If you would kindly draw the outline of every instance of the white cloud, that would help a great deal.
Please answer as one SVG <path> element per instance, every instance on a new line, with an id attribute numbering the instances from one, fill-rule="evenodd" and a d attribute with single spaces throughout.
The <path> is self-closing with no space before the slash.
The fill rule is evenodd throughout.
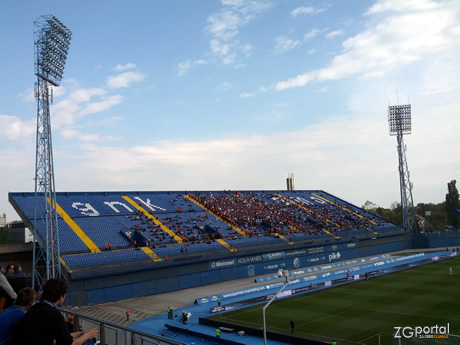
<path id="1" fill-rule="evenodd" d="M 226 43 L 224 43 L 221 41 L 217 39 L 212 39 L 210 42 L 210 48 L 212 53 L 218 55 L 225 57 L 229 53 L 230 49 L 230 44 Z"/>
<path id="2" fill-rule="evenodd" d="M 208 28 L 211 33 L 217 38 L 222 40 L 227 41 L 234 37 L 238 34 L 238 30 L 239 26 L 244 24 L 244 18 L 240 17 L 237 13 L 229 10 L 225 10 L 214 14 L 208 17 L 208 22 L 210 23 Z"/>
<path id="3" fill-rule="evenodd" d="M 135 68 L 136 66 L 136 64 L 132 63 L 128 63 L 123 65 L 121 64 L 117 64 L 114 69 L 116 71 L 123 71 Z"/>
<path id="4" fill-rule="evenodd" d="M 178 75 L 179 77 L 185 75 L 190 68 L 191 67 L 191 63 L 190 60 L 188 60 L 184 62 L 178 64 L 177 71 L 178 69 Z"/>
<path id="5" fill-rule="evenodd" d="M 247 25 L 259 15 L 271 7 L 272 4 L 262 1 L 251 0 L 245 1 L 222 1 L 223 8 L 219 11 L 210 15 L 207 19 L 208 24 L 206 28 L 212 37 L 209 45 L 211 54 L 218 57 L 223 64 L 233 64 L 237 61 L 239 52 L 246 57 L 250 56 L 253 47 L 247 42 L 242 42 L 240 31 L 242 27 Z"/>
<path id="6" fill-rule="evenodd" d="M 343 34 L 343 31 L 341 30 L 336 30 L 331 32 L 330 31 L 327 35 L 326 33 L 326 38 L 329 39 L 330 39 L 334 38 Z"/>
<path id="7" fill-rule="evenodd" d="M 423 6 L 419 6 L 416 1 L 408 1 L 413 7 L 406 5 L 403 13 L 393 12 L 387 17 L 377 19 L 378 23 L 370 22 L 367 30 L 345 40 L 342 44 L 343 51 L 334 57 L 331 63 L 327 67 L 301 74 L 296 77 L 277 83 L 276 90 L 282 90 L 293 87 L 301 87 L 314 80 L 323 81 L 343 78 L 354 75 L 362 77 L 376 77 L 419 60 L 427 56 L 460 46 L 460 29 L 458 7 L 440 6 L 429 6 L 429 2 L 425 1 Z M 380 7 L 388 11 L 391 5 L 395 5 L 399 1 L 380 1 Z M 371 13 L 381 13 L 383 9 L 378 10 L 374 9 Z M 429 11 L 423 10 L 429 7 Z"/>
<path id="8" fill-rule="evenodd" d="M 363 203 L 370 198 L 378 204 L 382 200 L 394 200 L 398 194 L 397 182 L 380 190 L 373 196 L 368 190 L 375 190 L 375 180 L 386 181 L 389 174 L 398 179 L 395 169 L 398 159 L 388 136 L 386 118 L 370 117 L 366 114 L 350 118 L 333 118 L 328 121 L 297 130 L 264 135 L 256 134 L 234 134 L 212 140 L 190 141 L 160 141 L 141 146 L 124 147 L 92 144 L 86 144 L 78 160 L 79 169 L 69 166 L 57 173 L 67 177 L 60 189 L 85 190 L 128 190 L 145 189 L 146 182 L 154 190 L 164 190 L 164 176 L 168 176 L 168 190 L 220 189 L 266 189 L 275 190 L 283 187 L 286 171 L 295 171 L 297 189 L 312 189 L 318 186 L 327 191 L 351 201 L 357 201 Z M 283 115 L 280 111 L 266 115 L 275 122 Z M 372 168 L 367 178 L 355 171 L 368 171 Z M 347 195 L 347 191 L 354 190 L 354 196 Z M 274 168 L 268 171 L 264 168 L 269 165 Z M 208 168 L 204 171 L 199 168 L 203 166 Z M 276 166 L 271 165 L 276 160 Z M 394 161 L 393 165 L 387 162 Z M 336 170 L 341 172 L 338 176 Z"/>
<path id="9" fill-rule="evenodd" d="M 275 39 L 275 53 L 279 54 L 285 52 L 285 51 L 294 49 L 300 46 L 301 42 L 297 40 L 294 40 L 283 37 L 285 36 L 280 36 Z"/>
<path id="10" fill-rule="evenodd" d="M 244 56 L 247 57 L 251 56 L 252 54 L 253 48 L 251 44 L 247 43 L 240 46 L 239 49 Z"/>
<path id="11" fill-rule="evenodd" d="M 191 67 L 198 65 L 205 65 L 209 62 L 203 59 L 199 59 L 194 61 L 193 62 L 189 60 L 186 61 L 178 64 L 177 69 L 178 73 L 178 77 L 180 77 L 186 74 Z"/>
<path id="12" fill-rule="evenodd" d="M 81 112 L 83 108 L 90 108 L 89 102 L 94 98 L 100 98 L 105 96 L 107 92 L 106 90 L 99 88 L 95 88 L 81 89 L 81 88 L 73 91 L 64 99 L 53 105 L 52 118 L 53 116 L 53 128 L 57 129 L 61 126 L 71 125 L 75 123 L 75 121 L 83 115 Z"/>
<path id="13" fill-rule="evenodd" d="M 132 71 L 130 72 L 125 72 L 115 76 L 109 76 L 107 79 L 107 86 L 110 88 L 125 88 L 132 84 L 133 83 L 142 81 L 145 79 L 145 75 L 139 72 Z"/>
<path id="14" fill-rule="evenodd" d="M 75 130 L 76 129 L 70 129 L 66 128 L 68 129 L 62 129 L 59 133 L 63 138 L 68 139 L 78 139 L 79 141 L 88 142 L 103 142 L 105 143 L 109 141 L 113 141 L 118 140 L 114 137 L 110 136 L 103 137 L 96 133 L 92 134 Z"/>
<path id="15" fill-rule="evenodd" d="M 124 98 L 120 95 L 108 95 L 107 91 L 101 88 L 91 88 L 85 89 L 79 88 L 67 94 L 65 98 L 54 104 L 51 114 L 52 116 L 53 130 L 60 134 L 63 139 L 77 139 L 81 141 L 105 141 L 111 139 L 108 137 L 100 137 L 99 134 L 88 134 L 87 129 L 84 133 L 76 129 L 82 124 L 82 119 L 89 115 L 103 112 L 121 103 Z"/>
<path id="16" fill-rule="evenodd" d="M 110 108 L 122 102 L 123 98 L 121 95 L 112 95 L 100 101 L 87 104 L 81 111 L 80 114 L 83 115 L 101 112 Z"/>
<path id="17" fill-rule="evenodd" d="M 239 97 L 243 99 L 250 98 L 256 97 L 254 96 L 256 95 L 253 91 L 252 93 L 248 92 L 243 92 L 245 93 L 240 93 Z"/>
<path id="18" fill-rule="evenodd" d="M 402 1 L 396 0 L 378 0 L 366 13 L 366 15 L 380 13 L 388 11 L 394 11 L 401 12 L 417 10 L 433 10 L 439 7 L 439 4 L 430 0 L 406 0 Z"/>
<path id="19" fill-rule="evenodd" d="M 0 115 L 1 138 L 6 139 L 10 141 L 22 141 L 26 137 L 33 136 L 36 131 L 36 119 L 24 121 L 15 116 L 5 115 Z"/>
<path id="20" fill-rule="evenodd" d="M 324 11 L 324 9 L 318 9 L 313 7 L 309 7 L 301 6 L 303 7 L 298 7 L 291 11 L 290 15 L 293 17 L 295 17 L 302 14 L 303 15 L 310 15 L 320 13 Z"/>
<path id="21" fill-rule="evenodd" d="M 25 102 L 35 102 L 35 92 L 33 88 L 29 88 L 20 93 L 20 99 Z"/>
<path id="22" fill-rule="evenodd" d="M 299 75 L 296 77 L 289 79 L 285 81 L 279 82 L 276 84 L 275 89 L 279 91 L 291 88 L 299 87 L 303 86 L 316 79 L 317 75 L 317 71 L 312 71 L 314 72 L 311 72 Z"/>
<path id="23" fill-rule="evenodd" d="M 304 39 L 305 41 L 310 40 L 317 36 L 320 32 L 320 30 L 318 29 L 313 29 L 311 30 L 307 33 L 304 35 Z"/>
<path id="24" fill-rule="evenodd" d="M 220 84 L 218 88 L 224 90 L 228 90 L 233 88 L 233 87 L 232 83 L 227 80 L 224 81 L 224 82 Z"/>

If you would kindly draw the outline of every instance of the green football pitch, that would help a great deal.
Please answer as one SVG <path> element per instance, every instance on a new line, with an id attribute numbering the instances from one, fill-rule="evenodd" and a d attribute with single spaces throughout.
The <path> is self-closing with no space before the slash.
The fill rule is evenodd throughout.
<path id="1" fill-rule="evenodd" d="M 448 259 L 393 273 L 341 285 L 275 301 L 266 310 L 267 331 L 290 335 L 290 319 L 295 322 L 295 336 L 330 342 L 333 338 L 339 343 L 358 344 L 399 344 L 398 340 L 393 338 L 397 327 L 422 327 L 445 326 L 449 323 L 450 338 L 425 340 L 401 338 L 401 344 L 460 344 L 460 257 Z M 259 305 L 220 314 L 212 317 L 228 323 L 262 329 L 262 311 L 263 303 Z M 448 274 L 451 266 L 454 274 Z"/>

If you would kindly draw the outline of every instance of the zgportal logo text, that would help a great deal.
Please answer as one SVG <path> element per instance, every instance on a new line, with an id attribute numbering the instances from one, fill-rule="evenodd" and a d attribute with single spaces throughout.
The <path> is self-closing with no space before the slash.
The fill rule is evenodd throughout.
<path id="1" fill-rule="evenodd" d="M 405 339 L 414 338 L 429 338 L 433 339 L 438 338 L 448 338 L 450 325 L 448 322 L 446 326 L 437 326 L 439 325 L 431 326 L 418 326 L 412 327 L 408 326 L 402 327 L 394 327 L 396 331 L 394 338 L 407 338 Z"/>

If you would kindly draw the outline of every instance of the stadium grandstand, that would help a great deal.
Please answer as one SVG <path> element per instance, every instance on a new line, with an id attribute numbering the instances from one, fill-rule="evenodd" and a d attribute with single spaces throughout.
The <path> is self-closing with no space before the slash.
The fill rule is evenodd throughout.
<path id="1" fill-rule="evenodd" d="M 313 289 L 344 283 L 349 279 L 358 280 L 451 256 L 428 248 L 460 246 L 460 239 L 456 232 L 430 234 L 412 233 L 322 190 L 291 190 L 287 191 L 185 191 L 156 192 L 152 191 L 110 192 L 56 192 L 56 208 L 58 219 L 61 273 L 70 286 L 66 299 L 66 304 L 81 319 L 120 332 L 149 338 L 152 344 L 181 344 L 190 342 L 192 327 L 197 329 L 195 336 L 199 339 L 207 338 L 212 343 L 216 321 L 207 321 L 201 317 L 182 329 L 177 319 L 173 323 L 165 313 L 167 306 L 174 305 L 177 313 L 191 311 L 195 314 L 209 315 L 251 303 L 255 304 L 267 301 L 283 284 L 278 275 L 280 270 L 290 273 L 289 294 L 301 294 Z M 37 246 L 44 246 L 47 232 L 34 219 L 35 193 L 11 192 L 8 199 L 28 228 L 36 231 Z M 138 307 L 137 315 L 128 329 L 123 321 L 123 311 L 118 310 L 117 317 L 103 317 L 100 306 L 110 310 L 112 302 L 119 309 L 121 305 Z M 104 330 L 105 343 L 128 344 L 134 343 L 114 340 Z M 243 344 L 258 344 L 249 336 L 251 330 L 247 329 Z M 185 299 L 193 298 L 193 306 L 187 306 Z M 218 298 L 223 300 L 224 306 L 216 308 Z M 180 342 L 179 332 L 188 334 Z M 242 343 L 235 340 L 221 343 L 235 344 Z M 416 248 L 424 248 L 423 252 L 417 252 Z M 261 340 L 261 333 L 255 338 Z"/>
<path id="2" fill-rule="evenodd" d="M 324 191 L 225 191 L 175 192 L 120 192 L 56 193 L 61 261 L 64 273 L 71 286 L 68 302 L 74 305 L 95 304 L 175 290 L 273 272 L 279 267 L 278 261 L 290 256 L 298 258 L 286 264 L 288 269 L 328 262 L 331 255 L 337 260 L 355 257 L 357 253 L 370 255 L 389 250 L 404 249 L 404 230 Z M 34 229 L 35 193 L 10 193 L 9 200 L 28 227 Z M 132 278 L 121 284 L 115 281 L 131 272 Z M 44 228 L 36 231 L 40 241 L 45 241 Z"/>

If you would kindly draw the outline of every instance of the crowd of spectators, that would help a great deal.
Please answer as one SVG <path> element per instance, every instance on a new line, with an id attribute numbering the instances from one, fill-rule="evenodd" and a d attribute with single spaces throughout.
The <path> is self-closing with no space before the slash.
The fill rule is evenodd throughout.
<path id="1" fill-rule="evenodd" d="M 190 196 L 209 210 L 230 224 L 243 230 L 247 236 L 259 233 L 266 235 L 281 234 L 290 234 L 301 232 L 312 235 L 327 231 L 333 233 L 356 229 L 367 229 L 374 226 L 371 220 L 335 203 L 314 204 L 301 202 L 293 198 L 281 197 L 275 193 L 249 192 L 244 193 L 236 192 L 215 193 L 207 193 Z"/>
<path id="2" fill-rule="evenodd" d="M 210 243 L 220 238 L 230 241 L 246 238 L 269 236 L 274 237 L 285 236 L 290 240 L 298 234 L 309 235 L 313 236 L 326 233 L 332 234 L 357 229 L 369 229 L 377 225 L 368 217 L 359 211 L 344 207 L 336 200 L 329 202 L 310 202 L 306 199 L 291 197 L 283 197 L 273 192 L 244 192 L 229 191 L 214 193 L 210 192 L 194 194 L 189 193 L 187 199 L 184 195 L 177 196 L 169 202 L 175 208 L 175 212 L 170 211 L 153 215 L 151 209 L 146 212 L 137 211 L 135 215 L 126 216 L 134 222 L 128 233 L 138 232 L 144 237 L 143 244 L 153 249 L 166 247 L 171 244 L 184 243 L 177 251 L 186 252 L 188 246 L 201 243 Z M 203 207 L 206 211 L 198 211 L 189 198 Z"/>
<path id="3" fill-rule="evenodd" d="M 125 219 L 119 221 L 121 232 L 137 250 L 146 245 L 153 250 L 160 248 L 170 248 L 172 255 L 186 252 L 195 244 L 210 244 L 222 238 L 232 247 L 266 245 L 280 239 L 290 242 L 306 238 L 313 240 L 327 236 L 339 236 L 343 232 L 359 229 L 371 229 L 384 222 L 358 208 L 337 199 L 331 199 L 330 195 L 319 192 L 310 194 L 300 193 L 296 195 L 282 196 L 276 192 L 247 191 L 243 192 L 232 191 L 199 193 L 177 194 L 169 198 L 164 196 L 151 202 L 162 206 L 153 210 L 139 200 L 139 210 L 132 214 L 119 215 Z M 112 246 L 107 242 L 103 248 L 110 251 Z M 126 243 L 114 248 L 126 249 Z M 263 236 L 266 241 L 255 241 Z"/>
<path id="4" fill-rule="evenodd" d="M 5 309 L 13 305 L 14 300 L 17 298 L 17 294 L 22 288 L 26 287 L 27 283 L 27 277 L 23 271 L 21 265 L 15 264 L 9 264 L 4 268 L 0 263 L 0 312 Z"/>
<path id="5" fill-rule="evenodd" d="M 62 279 L 50 279 L 43 282 L 43 290 L 35 304 L 36 291 L 29 287 L 24 287 L 18 291 L 14 305 L 4 310 L 0 314 L 0 345 L 28 345 L 32 344 L 49 345 L 57 344 L 62 345 L 94 345 L 96 342 L 96 337 L 99 329 L 95 328 L 86 331 L 70 329 L 58 307 L 62 307 L 64 302 L 68 287 L 67 283 Z"/>

